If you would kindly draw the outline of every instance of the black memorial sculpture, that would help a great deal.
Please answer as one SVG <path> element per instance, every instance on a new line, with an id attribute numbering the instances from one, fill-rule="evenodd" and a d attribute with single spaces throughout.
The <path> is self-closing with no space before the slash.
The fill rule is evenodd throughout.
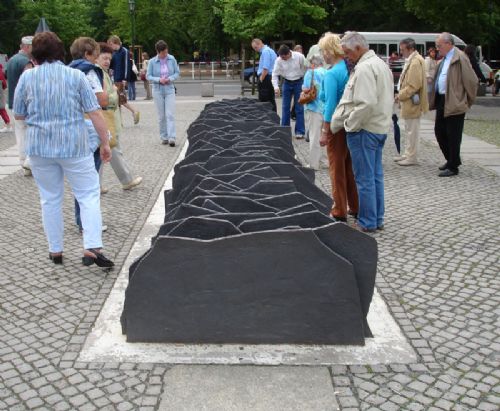
<path id="1" fill-rule="evenodd" d="M 363 345 L 366 337 L 373 337 L 366 320 L 373 294 L 377 264 L 377 243 L 373 238 L 329 217 L 332 199 L 314 184 L 314 171 L 304 167 L 296 160 L 289 127 L 280 127 L 278 118 L 269 104 L 250 99 L 221 100 L 208 105 L 188 130 L 189 147 L 183 160 L 176 165 L 171 189 L 165 192 L 165 218 L 148 251 L 131 265 L 121 323 L 128 342 L 284 344 L 282 343 Z"/>

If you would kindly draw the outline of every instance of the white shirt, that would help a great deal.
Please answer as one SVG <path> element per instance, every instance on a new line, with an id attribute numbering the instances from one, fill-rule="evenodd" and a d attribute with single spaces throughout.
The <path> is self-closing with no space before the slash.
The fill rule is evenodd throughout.
<path id="1" fill-rule="evenodd" d="M 442 67 L 439 73 L 439 77 L 437 82 L 436 85 L 436 90 L 438 93 L 443 95 L 446 94 L 447 74 L 451 60 L 454 54 L 455 49 L 453 47 L 446 55 L 443 62 L 441 63 Z"/>
<path id="2" fill-rule="evenodd" d="M 272 83 L 274 88 L 276 89 L 279 87 L 278 80 L 278 76 L 282 76 L 284 79 L 292 81 L 297 80 L 303 77 L 305 73 L 306 69 L 305 58 L 303 54 L 297 52 L 291 51 L 291 57 L 287 60 L 283 60 L 280 56 L 276 59 L 272 73 Z"/>
<path id="3" fill-rule="evenodd" d="M 87 79 L 89 82 L 94 93 L 99 93 L 103 92 L 103 89 L 98 76 L 95 70 L 90 70 L 86 75 Z"/>

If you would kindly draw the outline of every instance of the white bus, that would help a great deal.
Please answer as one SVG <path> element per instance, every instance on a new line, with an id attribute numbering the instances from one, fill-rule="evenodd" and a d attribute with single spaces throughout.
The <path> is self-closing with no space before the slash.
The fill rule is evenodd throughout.
<path id="1" fill-rule="evenodd" d="M 412 38 L 416 43 L 417 50 L 422 56 L 426 56 L 427 52 L 430 47 L 435 47 L 435 42 L 440 33 L 423 33 L 401 32 L 360 32 L 368 41 L 370 49 L 375 50 L 373 51 L 387 62 L 393 52 L 399 53 L 399 45 L 400 41 L 406 38 Z M 455 46 L 463 50 L 466 46 L 465 42 L 457 36 L 452 34 L 455 42 Z M 482 61 L 481 48 L 478 47 L 479 56 L 478 57 L 478 61 Z"/>

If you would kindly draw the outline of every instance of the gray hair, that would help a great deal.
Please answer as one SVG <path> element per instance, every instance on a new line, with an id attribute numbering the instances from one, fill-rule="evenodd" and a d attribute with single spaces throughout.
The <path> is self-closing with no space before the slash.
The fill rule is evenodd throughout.
<path id="1" fill-rule="evenodd" d="M 314 67 L 319 67 L 324 65 L 324 60 L 321 54 L 319 53 L 315 53 L 313 54 L 308 56 L 307 59 L 310 64 L 316 66 Z"/>
<path id="2" fill-rule="evenodd" d="M 416 44 L 414 39 L 410 38 L 406 38 L 402 40 L 401 39 L 400 44 L 404 44 L 409 50 L 415 50 L 416 48 Z"/>
<path id="3" fill-rule="evenodd" d="M 449 43 L 453 45 L 455 45 L 455 41 L 452 35 L 448 32 L 443 32 L 437 37 L 439 38 L 443 41 Z"/>
<path id="4" fill-rule="evenodd" d="M 344 35 L 341 40 L 341 45 L 344 46 L 349 49 L 353 50 L 358 46 L 364 49 L 368 49 L 369 47 L 365 37 L 359 33 L 355 31 L 347 31 Z"/>

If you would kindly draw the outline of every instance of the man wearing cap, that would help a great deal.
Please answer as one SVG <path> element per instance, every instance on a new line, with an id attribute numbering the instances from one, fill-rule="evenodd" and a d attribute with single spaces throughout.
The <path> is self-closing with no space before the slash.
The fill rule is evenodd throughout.
<path id="1" fill-rule="evenodd" d="M 13 107 L 14 93 L 20 77 L 25 70 L 32 67 L 31 58 L 32 40 L 34 36 L 26 36 L 21 39 L 20 51 L 17 54 L 10 58 L 7 64 L 5 73 L 7 78 L 8 88 L 8 106 L 11 111 Z M 24 121 L 16 120 L 15 123 L 15 130 L 16 140 L 18 145 L 20 162 L 26 176 L 30 176 L 31 172 L 28 161 L 24 153 Z"/>
<path id="2" fill-rule="evenodd" d="M 282 85 L 283 93 L 282 111 L 281 126 L 290 126 L 290 111 L 291 101 L 293 97 L 296 112 L 295 136 L 298 140 L 304 138 L 305 131 L 304 112 L 303 107 L 298 101 L 302 88 L 303 79 L 306 69 L 306 63 L 304 55 L 298 52 L 292 51 L 287 45 L 282 45 L 278 51 L 278 58 L 276 59 L 272 73 L 272 83 L 274 87 L 275 93 L 278 97 L 280 93 L 278 76 L 282 76 L 284 80 Z"/>

